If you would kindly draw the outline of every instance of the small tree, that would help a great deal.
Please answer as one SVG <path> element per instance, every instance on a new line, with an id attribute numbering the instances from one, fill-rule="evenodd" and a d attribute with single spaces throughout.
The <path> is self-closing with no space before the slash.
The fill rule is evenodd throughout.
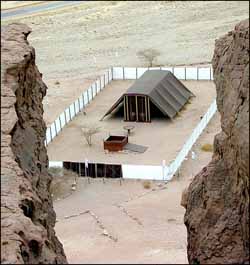
<path id="1" fill-rule="evenodd" d="M 100 127 L 97 126 L 93 124 L 94 125 L 86 125 L 81 127 L 83 128 L 81 128 L 83 133 L 83 137 L 84 136 L 86 140 L 88 145 L 91 146 L 92 144 L 92 137 L 93 135 L 98 133 L 99 131 L 100 133 Z"/>
<path id="2" fill-rule="evenodd" d="M 137 52 L 137 56 L 138 58 L 143 60 L 144 62 L 145 60 L 148 65 L 148 67 L 152 67 L 154 62 L 156 59 L 160 54 L 160 52 L 158 50 L 151 48 L 148 49 L 145 49 Z"/>

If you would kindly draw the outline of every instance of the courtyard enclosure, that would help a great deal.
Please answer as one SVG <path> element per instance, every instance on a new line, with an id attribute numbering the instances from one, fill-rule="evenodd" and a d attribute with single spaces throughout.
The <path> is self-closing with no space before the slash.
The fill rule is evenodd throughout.
<path id="1" fill-rule="evenodd" d="M 100 76 L 89 88 L 80 95 L 80 97 L 61 113 L 55 121 L 48 127 L 46 131 L 45 144 L 46 146 L 55 138 L 65 125 L 69 123 L 78 113 L 84 109 L 97 94 L 108 84 L 113 80 L 131 80 L 138 79 L 141 75 L 148 70 L 166 70 L 172 72 L 178 79 L 183 80 L 213 80 L 213 72 L 211 67 L 153 67 L 149 68 L 137 67 L 113 67 L 105 71 L 104 75 Z"/>
<path id="2" fill-rule="evenodd" d="M 205 114 L 202 119 L 195 128 L 190 136 L 183 146 L 181 150 L 176 157 L 173 162 L 168 165 L 157 166 L 145 165 L 133 165 L 123 164 L 121 165 L 122 171 L 120 175 L 126 179 L 140 179 L 159 180 L 163 180 L 167 181 L 171 180 L 174 175 L 180 167 L 182 163 L 191 149 L 193 145 L 199 137 L 200 135 L 206 127 L 209 122 L 216 112 L 217 110 L 216 100 L 215 99 Z M 63 162 L 59 161 L 50 161 L 49 164 L 50 167 L 58 167 L 63 168 Z M 77 164 L 82 164 L 83 169 L 84 168 L 83 163 L 73 162 L 72 163 L 73 166 L 71 168 L 72 170 L 80 174 L 78 175 L 85 176 L 79 173 Z M 105 164 L 108 167 L 112 167 L 112 165 Z M 90 175 L 96 177 L 96 176 L 92 174 Z M 82 171 L 85 172 L 84 169 Z M 73 169 L 76 168 L 76 170 Z"/>
<path id="3" fill-rule="evenodd" d="M 147 70 L 139 79 L 135 81 L 133 85 L 128 88 L 128 89 L 105 114 L 103 118 L 118 109 L 123 109 L 124 121 L 151 122 L 151 117 L 160 112 L 164 115 L 172 119 L 181 109 L 193 94 L 193 93 L 186 88 L 170 71 L 164 70 Z"/>
<path id="4" fill-rule="evenodd" d="M 210 120 L 213 116 L 217 109 L 215 100 L 213 102 L 207 112 L 196 127 L 191 134 L 189 138 L 178 153 L 174 160 L 172 162 L 168 162 L 166 166 L 158 165 L 143 165 L 143 163 L 139 162 L 138 165 L 134 165 L 127 163 L 121 163 L 122 173 L 122 178 L 138 178 L 145 179 L 166 180 L 170 180 L 178 169 L 195 142 Z M 70 115 L 70 118 L 74 116 L 83 109 L 89 103 L 88 99 L 91 100 L 112 80 L 124 80 L 128 78 L 131 79 L 139 78 L 148 68 L 133 68 L 113 67 L 103 76 L 93 84 L 103 84 L 102 89 L 95 90 L 95 87 L 99 88 L 99 85 L 93 85 L 89 88 L 87 92 L 89 96 L 88 98 L 85 91 L 83 94 L 84 99 L 84 95 L 87 100 L 75 108 L 69 108 L 68 112 L 74 112 L 76 108 L 76 114 Z M 183 67 L 183 68 L 178 67 L 178 68 L 169 68 L 165 70 L 169 70 L 179 77 L 182 80 L 203 80 L 213 80 L 212 72 L 212 68 Z M 54 163 L 50 160 L 50 166 Z M 100 163 L 98 162 L 92 161 L 92 163 Z M 107 165 L 113 163 L 107 162 Z M 62 166 L 62 162 L 58 162 Z M 94 97 L 91 96 L 93 92 Z M 114 164 L 118 162 L 116 161 Z"/>

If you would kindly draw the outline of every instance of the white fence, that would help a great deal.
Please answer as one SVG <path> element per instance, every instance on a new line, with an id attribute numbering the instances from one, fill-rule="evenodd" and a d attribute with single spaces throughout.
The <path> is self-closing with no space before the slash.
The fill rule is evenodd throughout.
<path id="1" fill-rule="evenodd" d="M 100 91 L 104 89 L 106 85 L 110 83 L 111 80 L 112 82 L 112 69 L 108 69 L 103 76 L 101 76 L 84 92 L 80 95 L 80 97 L 61 113 L 53 123 L 47 128 L 46 133 L 45 146 L 47 146 L 59 133 L 67 123 L 68 123 L 81 111 L 91 102 Z"/>
<path id="2" fill-rule="evenodd" d="M 45 145 L 47 145 L 55 138 L 65 125 L 71 121 L 78 113 L 86 107 L 103 88 L 113 80 L 119 80 L 138 79 L 145 71 L 157 69 L 171 71 L 179 80 L 213 80 L 213 72 L 211 67 L 153 67 L 149 68 L 135 67 L 112 67 L 106 71 L 104 75 L 98 78 L 80 97 L 61 113 L 58 117 L 46 130 L 46 136 Z M 162 180 L 170 180 L 179 168 L 194 144 L 217 110 L 216 101 L 215 99 L 205 114 L 188 139 L 175 159 L 171 164 L 164 167 L 162 166 L 136 165 L 122 165 L 123 178 Z M 62 162 L 49 161 L 49 167 L 56 166 L 62 167 Z"/>
<path id="3" fill-rule="evenodd" d="M 179 168 L 187 155 L 191 149 L 193 145 L 199 137 L 200 135 L 206 127 L 209 122 L 217 110 L 216 100 L 214 100 L 212 104 L 210 106 L 208 110 L 196 127 L 188 139 L 185 143 L 175 159 L 168 167 L 168 172 L 166 172 L 166 176 L 165 179 L 167 180 L 171 179 L 176 172 Z"/>
<path id="4" fill-rule="evenodd" d="M 156 180 L 165 180 L 164 174 L 167 167 L 166 166 L 164 171 L 163 169 L 164 168 L 160 166 L 142 165 L 126 165 L 122 164 L 122 174 L 124 179 L 133 179 Z"/>
<path id="5" fill-rule="evenodd" d="M 162 70 L 167 70 L 173 73 L 178 79 L 183 80 L 213 80 L 213 72 L 211 67 L 153 67 L 149 68 L 135 67 L 112 67 L 112 72 L 113 80 L 121 80 L 136 79 L 140 78 L 145 71 L 149 70 L 153 70 L 157 69 Z"/>

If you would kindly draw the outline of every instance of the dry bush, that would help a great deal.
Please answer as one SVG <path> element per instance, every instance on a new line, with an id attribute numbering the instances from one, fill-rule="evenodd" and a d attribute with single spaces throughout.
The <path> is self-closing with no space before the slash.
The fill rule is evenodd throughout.
<path id="1" fill-rule="evenodd" d="M 160 52 L 158 50 L 151 48 L 147 49 L 145 49 L 137 52 L 137 57 L 142 60 L 146 62 L 148 65 L 148 67 L 152 67 L 154 62 L 159 55 L 160 55 Z"/>
<path id="2" fill-rule="evenodd" d="M 55 85 L 59 85 L 60 83 L 61 82 L 57 81 L 56 80 Z"/>
<path id="3" fill-rule="evenodd" d="M 70 170 L 63 169 L 63 173 L 64 174 L 60 175 L 55 172 L 58 171 L 50 168 L 49 171 L 51 172 L 52 176 L 52 181 L 49 190 L 52 196 L 53 200 L 54 201 L 58 199 L 61 199 L 71 194 L 72 192 L 72 184 L 74 184 L 78 182 L 78 174 Z"/>
<path id="4" fill-rule="evenodd" d="M 151 182 L 149 181 L 144 181 L 143 183 L 143 187 L 146 189 L 150 189 L 151 187 Z"/>
<path id="5" fill-rule="evenodd" d="M 100 133 L 100 127 L 94 124 L 90 125 L 86 125 L 84 127 L 83 125 L 81 129 L 84 137 L 87 142 L 87 143 L 90 147 L 92 144 L 92 136 L 98 133 L 99 131 Z"/>
<path id="6" fill-rule="evenodd" d="M 50 167 L 49 166 L 48 171 L 52 176 L 61 176 L 62 174 L 63 169 L 58 167 Z"/>
<path id="7" fill-rule="evenodd" d="M 209 144 L 204 144 L 201 146 L 201 150 L 205 151 L 206 152 L 213 152 L 213 145 Z"/>

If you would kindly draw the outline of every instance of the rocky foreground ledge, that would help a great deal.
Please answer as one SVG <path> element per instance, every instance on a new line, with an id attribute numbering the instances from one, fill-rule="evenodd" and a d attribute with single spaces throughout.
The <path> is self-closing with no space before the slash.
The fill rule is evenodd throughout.
<path id="1" fill-rule="evenodd" d="M 235 26 L 235 29 L 223 37 L 216 41 L 214 54 L 212 62 L 214 71 L 214 80 L 216 85 L 217 95 L 217 103 L 218 109 L 221 115 L 221 123 L 222 131 L 215 137 L 214 144 L 214 152 L 212 160 L 208 166 L 204 168 L 193 180 L 183 197 L 185 201 L 183 204 L 186 208 L 184 221 L 187 228 L 188 236 L 188 259 L 191 264 L 249 264 L 249 20 L 245 20 Z"/>
<path id="2" fill-rule="evenodd" d="M 44 143 L 46 126 L 43 120 L 43 109 L 42 100 L 46 93 L 47 88 L 43 81 L 35 63 L 35 49 L 28 44 L 27 37 L 32 30 L 24 24 L 12 24 L 2 28 L 1 37 L 1 264 L 21 264 L 25 263 L 34 264 L 63 264 L 67 263 L 62 245 L 55 235 L 54 227 L 55 223 L 55 213 L 53 209 L 51 197 L 49 193 L 49 186 L 51 182 L 51 177 L 48 173 L 48 158 Z"/>

